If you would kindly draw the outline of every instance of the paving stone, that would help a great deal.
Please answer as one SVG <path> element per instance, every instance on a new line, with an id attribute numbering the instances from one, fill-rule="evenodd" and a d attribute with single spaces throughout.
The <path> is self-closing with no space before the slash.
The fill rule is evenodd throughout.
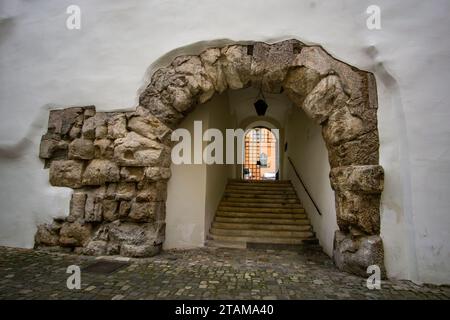
<path id="1" fill-rule="evenodd" d="M 22 249 L 0 247 L 0 299 L 96 299 L 100 300 L 143 299 L 254 299 L 261 300 L 286 299 L 441 299 L 448 300 L 450 296 L 450 286 L 418 285 L 409 281 L 387 280 L 382 281 L 380 290 L 369 290 L 366 286 L 366 279 L 341 272 L 330 262 L 330 258 L 321 252 L 295 253 L 288 251 L 273 251 L 205 248 L 190 250 L 180 250 L 165 252 L 156 257 L 141 259 L 127 259 L 131 266 L 107 275 L 82 273 L 82 290 L 69 290 L 65 284 L 70 274 L 65 273 L 69 265 L 78 265 L 81 269 L 97 261 L 95 257 Z"/>

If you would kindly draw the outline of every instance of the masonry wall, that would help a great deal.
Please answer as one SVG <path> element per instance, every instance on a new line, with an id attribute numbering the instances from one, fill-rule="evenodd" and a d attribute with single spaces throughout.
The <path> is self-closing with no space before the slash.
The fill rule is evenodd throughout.
<path id="1" fill-rule="evenodd" d="M 309 44 L 320 44 L 335 57 L 359 68 L 373 72 L 377 80 L 379 104 L 380 163 L 385 171 L 385 185 L 381 205 L 381 233 L 385 247 L 385 263 L 390 277 L 437 283 L 450 283 L 450 221 L 448 196 L 450 176 L 450 114 L 448 110 L 450 73 L 448 59 L 450 40 L 448 36 L 450 3 L 446 0 L 424 1 L 376 1 L 381 9 L 382 30 L 367 30 L 365 9 L 374 2 L 351 0 L 310 2 L 293 0 L 279 1 L 238 1 L 198 0 L 194 8 L 191 1 L 144 1 L 132 0 L 125 2 L 80 0 L 76 2 L 82 10 L 82 26 L 80 30 L 67 30 L 65 24 L 67 17 L 66 8 L 74 2 L 67 0 L 31 1 L 10 0 L 0 2 L 0 179 L 0 245 L 32 247 L 36 226 L 69 211 L 70 189 L 50 187 L 47 173 L 38 157 L 39 139 L 46 129 L 49 109 L 74 105 L 95 105 L 99 111 L 131 109 L 136 107 L 139 89 L 145 86 L 152 71 L 172 60 L 175 55 L 200 51 L 203 47 L 235 41 L 254 40 L 272 42 L 282 39 L 296 38 Z M 178 51 L 166 53 L 182 46 Z M 216 39 L 232 39 L 209 42 Z"/>

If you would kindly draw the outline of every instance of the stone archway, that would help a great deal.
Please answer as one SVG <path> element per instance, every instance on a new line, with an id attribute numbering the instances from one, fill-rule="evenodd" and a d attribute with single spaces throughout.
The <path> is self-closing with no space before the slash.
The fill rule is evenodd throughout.
<path id="1" fill-rule="evenodd" d="M 74 188 L 69 216 L 38 227 L 36 246 L 63 246 L 73 248 L 76 252 L 88 254 L 119 254 L 129 256 L 149 256 L 158 253 L 164 240 L 166 183 L 170 176 L 171 132 L 194 107 L 207 101 L 217 92 L 221 93 L 228 89 L 239 89 L 252 85 L 271 93 L 285 92 L 292 102 L 321 126 L 328 151 L 331 169 L 330 180 L 335 193 L 337 218 L 339 229 L 335 235 L 334 260 L 339 269 L 366 276 L 366 267 L 375 263 L 383 268 L 383 247 L 380 235 L 379 201 L 383 186 L 383 170 L 378 164 L 377 97 L 375 80 L 372 74 L 355 68 L 333 58 L 319 46 L 307 46 L 295 39 L 272 44 L 258 42 L 247 45 L 234 44 L 219 48 L 210 48 L 197 55 L 179 56 L 168 66 L 157 70 L 153 75 L 150 83 L 140 96 L 139 105 L 133 112 L 96 113 L 93 106 L 50 111 L 48 131 L 42 138 L 40 154 L 50 169 L 50 184 Z"/>

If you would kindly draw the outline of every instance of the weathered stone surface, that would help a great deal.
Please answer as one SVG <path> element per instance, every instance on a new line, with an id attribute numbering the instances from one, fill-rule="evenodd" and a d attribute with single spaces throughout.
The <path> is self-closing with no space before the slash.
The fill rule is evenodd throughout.
<path id="1" fill-rule="evenodd" d="M 136 197 L 136 201 L 140 202 L 155 201 L 165 201 L 167 196 L 167 183 L 164 181 L 150 182 L 152 181 L 143 181 L 138 184 Z"/>
<path id="2" fill-rule="evenodd" d="M 114 145 L 114 159 L 118 164 L 126 166 L 152 166 L 164 163 L 167 163 L 168 154 L 171 154 L 165 149 L 169 149 L 160 143 L 142 136 L 134 132 L 130 132 L 123 138 L 115 140 Z"/>
<path id="3" fill-rule="evenodd" d="M 114 200 L 116 195 L 117 185 L 117 183 L 110 183 L 105 186 L 105 193 L 104 197 L 105 199 Z"/>
<path id="4" fill-rule="evenodd" d="M 138 245 L 149 244 L 153 244 L 157 236 L 154 224 L 145 223 L 139 224 L 128 222 L 115 221 L 115 222 L 108 224 L 108 236 L 110 241 L 123 244 L 131 244 Z"/>
<path id="5" fill-rule="evenodd" d="M 82 181 L 84 185 L 101 185 L 107 182 L 114 182 L 119 181 L 120 177 L 120 172 L 119 168 L 116 163 L 108 160 L 95 159 L 90 162 L 86 168 L 85 172 L 84 172 Z"/>
<path id="6" fill-rule="evenodd" d="M 94 150 L 95 158 L 102 159 L 113 159 L 114 151 L 114 147 L 113 143 L 110 139 L 106 139 L 105 138 L 101 139 L 96 139 L 94 142 Z"/>
<path id="7" fill-rule="evenodd" d="M 41 140 L 40 147 L 39 157 L 45 159 L 58 158 L 61 154 L 63 158 L 67 155 L 68 143 L 60 138 L 60 136 L 55 134 L 48 133 L 43 135 Z"/>
<path id="8" fill-rule="evenodd" d="M 348 98 L 344 92 L 340 80 L 337 76 L 331 75 L 322 79 L 318 83 L 306 97 L 303 104 L 303 109 L 307 115 L 308 115 L 318 123 L 321 124 L 325 122 L 335 110 L 339 111 L 344 106 L 347 99 Z M 329 123 L 332 124 L 334 119 L 330 119 Z M 337 115 L 335 119 L 340 120 Z"/>
<path id="9" fill-rule="evenodd" d="M 69 159 L 88 160 L 93 159 L 94 157 L 94 145 L 92 140 L 86 139 L 81 139 L 76 139 L 72 141 L 69 145 L 69 149 L 68 154 Z"/>
<path id="10" fill-rule="evenodd" d="M 385 277 L 384 263 L 383 244 L 380 236 L 376 235 L 365 237 L 352 237 L 339 231 L 336 231 L 335 235 L 333 257 L 335 264 L 340 270 L 359 275 L 365 278 L 368 276 L 367 271 L 367 266 L 376 265 L 380 268 L 383 277 Z"/>
<path id="11" fill-rule="evenodd" d="M 114 114 L 107 118 L 107 138 L 114 140 L 115 139 L 121 138 L 126 136 L 127 132 L 127 122 L 125 114 Z"/>
<path id="12" fill-rule="evenodd" d="M 168 139 L 170 140 L 171 129 L 154 116 L 147 110 L 139 106 L 134 114 L 128 121 L 128 128 L 133 131 L 149 139 L 158 141 L 162 143 L 167 143 Z"/>
<path id="13" fill-rule="evenodd" d="M 357 165 L 377 165 L 379 153 L 378 152 L 379 146 L 378 133 L 375 131 L 360 136 L 353 140 L 341 143 L 336 145 L 326 140 L 325 141 L 328 151 L 330 164 L 331 168 L 335 167 Z"/>
<path id="14" fill-rule="evenodd" d="M 246 87 L 249 83 L 251 79 L 251 71 L 252 57 L 246 53 L 248 52 L 247 46 L 243 45 L 231 45 L 225 47 L 221 49 L 221 57 L 220 61 L 222 70 L 227 84 L 230 89 L 240 89 Z"/>
<path id="15" fill-rule="evenodd" d="M 121 179 L 122 179 L 127 182 L 141 182 L 144 177 L 144 168 L 142 167 L 122 167 L 120 173 Z"/>
<path id="16" fill-rule="evenodd" d="M 83 120 L 83 114 L 84 110 L 80 107 L 73 107 L 60 110 L 51 110 L 49 119 L 48 128 L 48 132 L 59 134 L 63 136 L 68 136 L 70 131 L 75 123 L 79 122 Z"/>
<path id="17" fill-rule="evenodd" d="M 102 199 L 99 195 L 94 192 L 92 192 L 87 195 L 87 197 L 85 205 L 85 213 L 84 220 L 87 222 L 101 222 L 103 218 L 103 208 Z"/>
<path id="18" fill-rule="evenodd" d="M 286 76 L 283 84 L 286 94 L 295 105 L 302 109 L 305 98 L 308 96 L 308 95 L 317 85 L 321 78 L 319 74 L 315 71 L 311 69 L 303 67 L 300 67 L 289 70 Z"/>
<path id="19" fill-rule="evenodd" d="M 131 202 L 129 201 L 122 201 L 120 202 L 119 211 L 119 218 L 126 218 L 128 215 L 130 211 L 131 206 Z"/>
<path id="20" fill-rule="evenodd" d="M 176 74 L 183 74 L 186 81 L 185 85 L 193 99 L 195 99 L 194 103 L 203 103 L 209 100 L 215 92 L 214 86 L 203 65 L 201 59 L 197 56 L 180 56 L 175 58 L 172 65 Z M 181 109 L 176 106 L 176 100 L 175 98 L 174 103 L 175 108 L 181 112 L 187 110 L 190 106 Z"/>
<path id="21" fill-rule="evenodd" d="M 139 245 L 125 244 L 121 246 L 120 253 L 122 256 L 133 257 L 149 257 L 153 256 L 157 254 L 161 251 L 161 245 L 153 245 L 149 244 L 143 245 Z"/>
<path id="22" fill-rule="evenodd" d="M 60 224 L 53 222 L 54 223 L 40 225 L 37 227 L 37 231 L 35 237 L 35 243 L 38 247 L 40 245 L 49 246 L 55 246 L 59 245 L 59 233 L 61 226 Z"/>
<path id="23" fill-rule="evenodd" d="M 69 246 L 73 247 L 78 246 L 84 246 L 89 240 L 92 230 L 91 224 L 83 223 L 76 221 L 72 223 L 65 222 L 62 226 L 60 232 L 60 237 L 59 241 L 61 246 Z"/>
<path id="24" fill-rule="evenodd" d="M 72 195 L 70 205 L 70 213 L 68 217 L 67 216 L 67 221 L 72 222 L 84 218 L 85 207 L 86 201 L 86 193 L 82 192 L 74 192 Z"/>
<path id="25" fill-rule="evenodd" d="M 145 179 L 153 181 L 164 180 L 166 180 L 170 178 L 171 174 L 170 168 L 156 167 L 149 167 L 145 169 Z"/>
<path id="26" fill-rule="evenodd" d="M 106 221 L 114 221 L 120 218 L 119 215 L 119 209 L 118 211 L 119 202 L 118 202 L 114 200 L 104 199 L 102 202 L 103 215 L 103 219 Z"/>
<path id="27" fill-rule="evenodd" d="M 117 186 L 115 198 L 117 200 L 130 200 L 134 198 L 136 192 L 136 188 L 135 183 L 120 182 Z"/>
<path id="28" fill-rule="evenodd" d="M 153 96 L 145 92 L 140 96 L 140 105 L 147 109 L 156 117 L 162 122 L 172 129 L 176 127 L 180 123 L 184 116 L 169 104 L 164 102 L 157 96 Z"/>
<path id="29" fill-rule="evenodd" d="M 156 217 L 160 216 L 165 209 L 165 206 L 163 202 L 140 202 L 132 201 L 130 211 L 128 217 L 133 220 L 139 222 L 144 222 L 155 221 Z"/>
<path id="30" fill-rule="evenodd" d="M 380 230 L 380 219 L 379 212 L 380 194 L 372 194 L 356 193 L 351 191 L 335 192 L 337 221 L 340 230 L 349 232 L 355 235 L 368 234 L 370 235 L 379 234 Z"/>
<path id="31" fill-rule="evenodd" d="M 327 123 L 323 127 L 323 136 L 326 141 L 330 144 L 337 145 L 345 142 L 354 140 L 358 137 L 363 134 L 364 128 L 364 123 L 359 117 L 353 116 L 350 112 L 347 107 L 334 110 L 334 111 L 330 116 Z"/>
<path id="32" fill-rule="evenodd" d="M 379 165 L 366 165 L 364 166 L 350 166 L 333 168 L 330 173 L 330 179 L 333 190 L 338 191 L 351 191 L 369 193 L 381 193 L 383 189 L 384 177 L 384 173 L 383 168 Z"/>
<path id="33" fill-rule="evenodd" d="M 100 112 L 95 114 L 95 115 L 84 120 L 81 132 L 83 137 L 87 139 L 101 138 L 105 138 L 107 134 L 107 124 L 108 114 Z"/>
<path id="34" fill-rule="evenodd" d="M 93 240 L 95 241 L 90 241 L 87 245 L 83 250 L 83 254 L 97 256 L 106 255 L 108 243 L 106 241 L 98 240 Z"/>
<path id="35" fill-rule="evenodd" d="M 253 45 L 253 58 L 251 61 L 251 73 L 252 83 L 262 87 L 263 92 L 276 93 L 280 93 L 282 90 L 282 84 L 291 65 L 294 58 L 294 42 L 289 40 L 290 41 L 284 41 L 273 44 L 269 44 L 258 42 Z"/>
<path id="36" fill-rule="evenodd" d="M 78 188 L 82 186 L 81 182 L 83 171 L 83 162 L 75 160 L 57 160 L 51 162 L 49 173 L 50 177 L 50 181 L 51 185 L 55 186 L 75 188 Z"/>
<path id="37" fill-rule="evenodd" d="M 204 66 L 206 72 L 208 76 L 211 80 L 215 90 L 220 93 L 224 92 L 228 86 L 225 74 L 222 69 L 222 66 L 220 60 L 221 54 L 221 50 L 218 48 L 210 48 L 201 53 L 200 58 Z"/>

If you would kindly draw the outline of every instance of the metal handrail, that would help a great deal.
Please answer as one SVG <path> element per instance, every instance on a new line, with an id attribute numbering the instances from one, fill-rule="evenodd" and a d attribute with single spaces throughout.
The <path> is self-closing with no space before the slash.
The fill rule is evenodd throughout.
<path id="1" fill-rule="evenodd" d="M 290 163 L 293 168 L 296 175 L 303 187 L 307 194 L 314 206 L 319 215 L 323 215 L 322 214 L 316 203 L 312 197 L 303 181 L 296 168 L 291 158 L 288 155 L 288 159 Z"/>

